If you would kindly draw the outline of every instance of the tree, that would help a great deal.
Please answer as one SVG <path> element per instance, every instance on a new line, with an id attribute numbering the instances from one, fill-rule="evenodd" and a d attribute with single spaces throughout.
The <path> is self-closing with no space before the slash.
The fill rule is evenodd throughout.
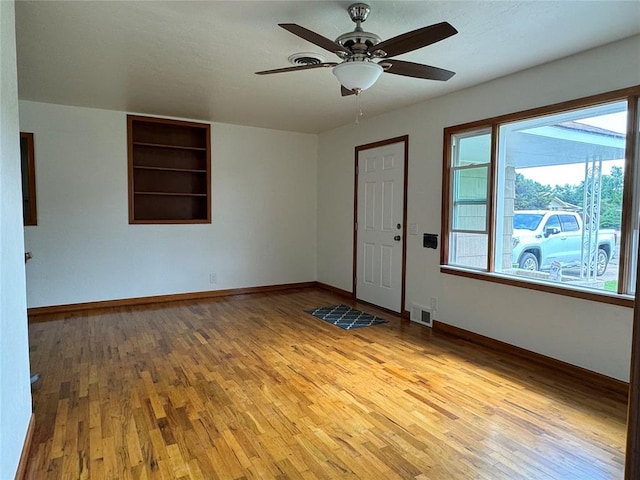
<path id="1" fill-rule="evenodd" d="M 516 172 L 515 187 L 516 194 L 515 203 L 515 210 L 548 209 L 550 201 L 555 197 L 565 202 L 578 206 L 582 209 L 584 201 L 584 180 L 576 185 L 567 184 L 560 186 L 543 185 Z M 621 229 L 622 197 L 624 182 L 624 173 L 621 167 L 613 166 L 610 174 L 601 176 L 600 221 L 600 228 Z"/>
<path id="2" fill-rule="evenodd" d="M 550 186 L 541 184 L 525 177 L 520 173 L 516 173 L 515 186 L 515 210 L 524 210 L 547 209 L 551 198 L 552 190 Z"/>
<path id="3" fill-rule="evenodd" d="M 574 185 L 566 184 L 562 186 L 558 186 L 554 187 L 553 192 L 553 196 L 565 202 L 578 206 L 582 206 L 584 199 L 584 182 L 580 182 L 580 184 Z"/>
<path id="4" fill-rule="evenodd" d="M 623 185 L 624 180 L 623 169 L 620 167 L 612 167 L 610 175 L 603 175 L 601 181 L 601 200 L 600 223 L 600 228 L 611 228 L 619 230 L 621 227 L 622 201 Z"/>

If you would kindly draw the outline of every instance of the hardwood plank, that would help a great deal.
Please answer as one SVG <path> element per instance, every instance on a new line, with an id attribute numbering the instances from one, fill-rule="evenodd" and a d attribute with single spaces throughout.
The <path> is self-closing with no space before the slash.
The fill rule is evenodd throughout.
<path id="1" fill-rule="evenodd" d="M 32 368 L 43 377 L 34 387 L 34 428 L 24 476 L 29 479 L 318 479 L 351 478 L 394 479 L 517 479 L 621 478 L 624 462 L 626 402 L 621 394 L 529 360 L 441 334 L 367 305 L 350 303 L 387 319 L 389 323 L 347 332 L 304 313 L 304 309 L 349 301 L 329 290 L 305 289 L 139 306 L 126 306 L 52 315 L 47 322 L 30 324 Z"/>
<path id="2" fill-rule="evenodd" d="M 35 417 L 32 413 L 29 423 L 22 450 L 20 459 L 18 465 L 17 471 L 15 476 L 15 480 L 22 480 L 25 478 L 25 474 L 27 467 L 27 461 L 31 447 L 31 443 L 33 434 Z"/>

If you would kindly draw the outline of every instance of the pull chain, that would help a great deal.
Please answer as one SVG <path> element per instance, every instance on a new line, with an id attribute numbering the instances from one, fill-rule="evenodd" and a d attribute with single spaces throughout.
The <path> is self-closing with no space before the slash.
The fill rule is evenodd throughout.
<path id="1" fill-rule="evenodd" d="M 355 125 L 359 125 L 359 119 L 363 114 L 361 107 L 361 102 L 360 97 L 361 89 L 358 88 L 353 90 L 355 94 L 356 100 L 356 108 Z"/>

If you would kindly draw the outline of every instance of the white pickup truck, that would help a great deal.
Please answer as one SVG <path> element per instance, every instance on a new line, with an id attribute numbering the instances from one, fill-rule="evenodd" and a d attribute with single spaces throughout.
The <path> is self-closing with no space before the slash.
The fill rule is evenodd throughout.
<path id="1" fill-rule="evenodd" d="M 575 212 L 538 210 L 515 211 L 513 222 L 512 253 L 514 266 L 528 270 L 549 270 L 553 262 L 559 262 L 562 267 L 571 268 L 580 268 L 581 262 L 587 263 L 588 251 L 582 256 L 583 238 L 583 224 L 581 216 Z M 596 275 L 600 276 L 604 274 L 610 259 L 615 250 L 616 240 L 615 230 L 601 230 L 597 233 Z"/>

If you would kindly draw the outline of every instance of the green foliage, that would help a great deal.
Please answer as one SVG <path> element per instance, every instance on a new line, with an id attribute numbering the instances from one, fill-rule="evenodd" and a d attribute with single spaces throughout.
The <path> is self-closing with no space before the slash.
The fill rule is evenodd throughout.
<path id="1" fill-rule="evenodd" d="M 611 280 L 609 281 L 605 281 L 604 284 L 604 290 L 613 292 L 617 292 L 618 288 L 618 281 L 616 280 Z"/>
<path id="2" fill-rule="evenodd" d="M 578 185 L 574 185 L 566 184 L 562 186 L 558 186 L 554 187 L 553 192 L 554 196 L 560 199 L 565 202 L 570 203 L 574 205 L 581 206 L 584 200 L 584 182 L 582 182 Z"/>
<path id="3" fill-rule="evenodd" d="M 549 203 L 555 198 L 574 205 L 582 206 L 584 199 L 584 180 L 577 185 L 568 185 L 551 187 L 527 178 L 516 172 L 515 189 L 516 193 L 515 204 L 515 210 L 542 209 L 549 209 Z M 610 174 L 601 176 L 601 197 L 600 228 L 621 229 L 622 199 L 624 174 L 622 167 L 612 167 Z"/>
<path id="4" fill-rule="evenodd" d="M 621 167 L 613 167 L 610 175 L 606 175 L 602 177 L 602 184 L 601 191 L 602 193 L 601 202 L 600 228 L 607 228 L 620 229 L 621 225 L 622 204 L 623 182 L 623 172 Z"/>
<path id="5" fill-rule="evenodd" d="M 552 190 L 550 186 L 541 184 L 533 180 L 525 178 L 522 174 L 516 172 L 515 191 L 515 210 L 523 210 L 544 209 L 548 208 L 549 203 L 552 198 Z"/>

